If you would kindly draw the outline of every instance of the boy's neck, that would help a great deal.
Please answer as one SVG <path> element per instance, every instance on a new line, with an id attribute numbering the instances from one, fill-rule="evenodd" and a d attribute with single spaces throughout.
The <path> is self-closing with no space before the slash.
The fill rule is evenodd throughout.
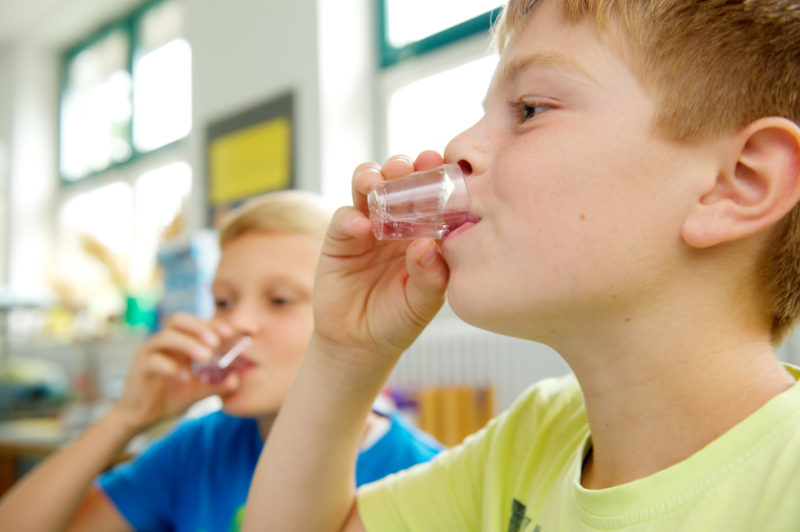
<path id="1" fill-rule="evenodd" d="M 613 370 L 582 373 L 578 367 L 576 373 L 583 389 L 592 436 L 593 447 L 584 464 L 581 484 L 588 489 L 601 489 L 643 478 L 686 459 L 753 413 L 771 399 L 790 387 L 795 381 L 777 360 L 768 342 L 743 344 L 735 348 L 704 355 L 673 354 L 672 358 L 641 356 L 641 364 L 616 365 Z"/>

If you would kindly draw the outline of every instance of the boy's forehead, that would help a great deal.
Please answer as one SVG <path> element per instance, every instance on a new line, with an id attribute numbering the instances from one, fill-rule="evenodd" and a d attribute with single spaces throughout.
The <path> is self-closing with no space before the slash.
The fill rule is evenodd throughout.
<path id="1" fill-rule="evenodd" d="M 559 71 L 598 84 L 606 68 L 604 66 L 610 54 L 619 60 L 618 54 L 601 41 L 595 27 L 587 20 L 576 22 L 566 22 L 562 16 L 559 2 L 551 0 L 538 1 L 531 10 L 514 38 L 503 50 L 495 77 L 497 81 L 503 82 L 511 80 L 526 68 L 533 67 Z"/>
<path id="2" fill-rule="evenodd" d="M 584 77 L 596 82 L 595 78 L 581 62 L 568 54 L 553 50 L 544 50 L 527 53 L 523 51 L 517 54 L 508 56 L 499 64 L 499 77 L 503 80 L 510 80 L 516 77 L 522 71 L 530 67 L 536 67 L 547 68 L 562 71 L 566 73 Z"/>

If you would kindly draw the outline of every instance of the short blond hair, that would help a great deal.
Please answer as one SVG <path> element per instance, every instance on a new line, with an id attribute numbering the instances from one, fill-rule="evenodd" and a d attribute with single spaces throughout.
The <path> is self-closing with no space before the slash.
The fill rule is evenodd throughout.
<path id="1" fill-rule="evenodd" d="M 800 124 L 800 2 L 789 0 L 559 0 L 564 21 L 575 22 L 587 19 L 593 22 L 601 39 L 615 48 L 641 82 L 655 98 L 658 110 L 654 123 L 655 131 L 677 141 L 705 140 L 717 135 L 735 132 L 763 116 L 780 116 Z M 800 206 L 796 205 L 775 227 L 771 242 L 760 260 L 759 271 L 772 308 L 772 340 L 777 344 L 784 338 L 800 314 Z M 510 0 L 495 27 L 495 43 L 500 52 L 522 32 L 528 16 L 539 0 Z"/>
<path id="2" fill-rule="evenodd" d="M 283 190 L 262 195 L 249 200 L 227 214 L 219 223 L 218 229 L 220 249 L 242 235 L 254 232 L 275 233 L 296 233 L 308 235 L 323 240 L 333 212 L 318 194 L 297 190 Z"/>

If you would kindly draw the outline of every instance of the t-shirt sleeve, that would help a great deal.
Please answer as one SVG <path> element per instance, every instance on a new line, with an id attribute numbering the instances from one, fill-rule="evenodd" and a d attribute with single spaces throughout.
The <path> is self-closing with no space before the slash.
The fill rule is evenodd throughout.
<path id="1" fill-rule="evenodd" d="M 120 513 L 134 529 L 152 531 L 171 530 L 173 510 L 175 504 L 174 497 L 179 487 L 177 483 L 183 457 L 185 456 L 183 430 L 179 429 L 157 441 L 136 458 L 118 466 L 96 479 L 96 484 L 107 496 Z"/>
<path id="2" fill-rule="evenodd" d="M 379 481 L 363 486 L 358 493 L 358 507 L 359 515 L 367 531 L 383 532 L 433 530 L 450 530 L 467 531 L 479 528 L 481 522 L 482 492 L 484 488 L 484 470 L 494 421 L 485 428 L 469 437 L 460 446 L 441 452 L 431 461 L 391 475 Z"/>

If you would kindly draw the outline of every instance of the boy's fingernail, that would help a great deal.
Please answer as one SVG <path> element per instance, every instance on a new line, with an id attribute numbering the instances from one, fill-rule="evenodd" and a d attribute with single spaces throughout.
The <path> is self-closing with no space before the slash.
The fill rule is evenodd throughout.
<path id="1" fill-rule="evenodd" d="M 381 175 L 381 171 L 376 162 L 367 166 L 358 169 L 357 173 L 355 174 L 359 176 L 364 174 L 371 173 Z"/>
<path id="2" fill-rule="evenodd" d="M 390 162 L 397 161 L 401 161 L 406 163 L 413 167 L 414 161 L 408 155 L 402 154 L 392 155 L 387 161 L 387 165 Z"/>

